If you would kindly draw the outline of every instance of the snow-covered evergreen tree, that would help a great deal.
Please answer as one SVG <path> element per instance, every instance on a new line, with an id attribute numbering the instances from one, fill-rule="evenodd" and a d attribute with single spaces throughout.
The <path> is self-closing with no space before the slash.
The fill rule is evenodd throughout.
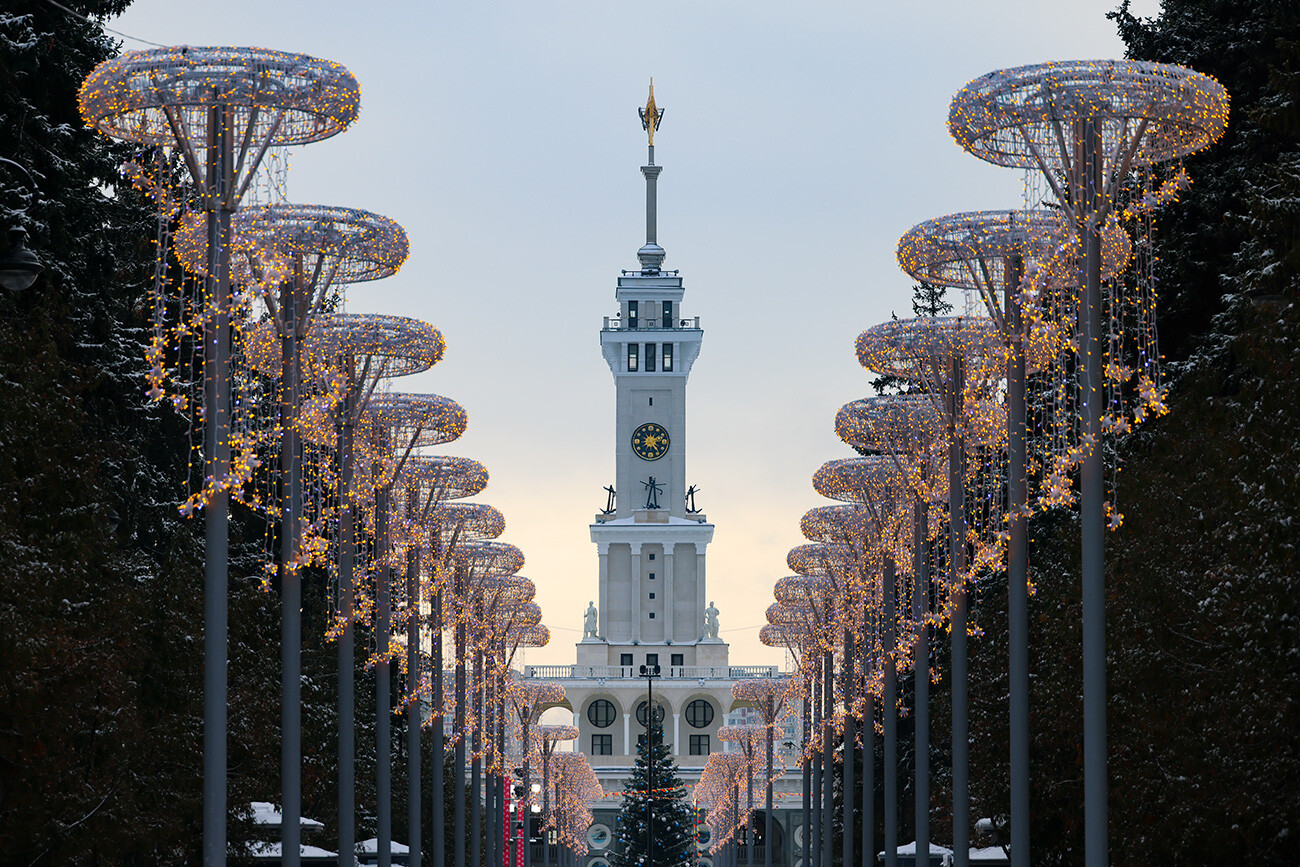
<path id="1" fill-rule="evenodd" d="M 662 723 L 657 714 L 646 712 L 649 719 L 647 733 L 640 738 L 636 760 L 631 776 L 626 782 L 615 834 L 615 847 L 610 859 L 615 867 L 683 867 L 694 863 L 694 815 L 669 745 L 664 742 Z"/>

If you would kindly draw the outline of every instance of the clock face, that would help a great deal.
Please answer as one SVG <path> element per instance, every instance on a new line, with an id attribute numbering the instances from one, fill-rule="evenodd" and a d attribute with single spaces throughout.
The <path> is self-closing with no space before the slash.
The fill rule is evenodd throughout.
<path id="1" fill-rule="evenodd" d="M 639 457 L 647 461 L 654 461 L 664 456 L 668 451 L 670 443 L 668 431 L 662 426 L 656 423 L 645 423 L 636 429 L 632 436 L 631 442 L 634 453 Z"/>

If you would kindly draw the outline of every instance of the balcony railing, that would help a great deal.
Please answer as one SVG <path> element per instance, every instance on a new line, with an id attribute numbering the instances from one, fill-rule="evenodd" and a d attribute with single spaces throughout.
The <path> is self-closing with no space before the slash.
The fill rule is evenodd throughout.
<path id="1" fill-rule="evenodd" d="M 524 678 L 555 679 L 631 679 L 640 677 L 640 666 L 574 665 L 529 665 L 524 668 Z M 664 666 L 663 677 L 677 679 L 738 679 L 776 677 L 781 674 L 778 666 Z"/>
<path id="2" fill-rule="evenodd" d="M 699 317 L 663 320 L 659 318 L 637 318 L 635 326 L 629 325 L 627 320 L 616 317 L 606 317 L 604 319 L 603 330 L 614 331 L 650 331 L 673 330 L 700 330 Z"/>

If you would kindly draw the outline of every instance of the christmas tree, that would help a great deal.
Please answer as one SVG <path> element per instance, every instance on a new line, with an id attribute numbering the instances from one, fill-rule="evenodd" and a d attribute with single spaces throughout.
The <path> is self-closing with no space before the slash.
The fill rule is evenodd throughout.
<path id="1" fill-rule="evenodd" d="M 610 859 L 614 867 L 683 867 L 694 862 L 694 823 L 693 812 L 669 745 L 664 744 L 662 725 L 662 711 L 647 714 L 648 732 L 639 739 L 637 757 L 631 776 L 626 782 L 616 830 L 616 844 Z"/>

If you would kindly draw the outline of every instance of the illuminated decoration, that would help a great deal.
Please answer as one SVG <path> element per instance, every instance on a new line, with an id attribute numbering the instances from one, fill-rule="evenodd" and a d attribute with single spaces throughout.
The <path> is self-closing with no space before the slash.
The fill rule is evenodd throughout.
<path id="1" fill-rule="evenodd" d="M 1006 520 L 1010 670 L 1008 690 L 1014 823 L 1022 833 L 1028 820 L 1028 542 L 1025 523 L 1032 502 L 1044 508 L 1072 501 L 1070 474 L 1078 457 L 1070 358 L 1074 335 L 1070 320 L 1077 294 L 1078 239 L 1061 210 L 991 211 L 951 215 L 917 225 L 898 242 L 898 260 L 905 270 L 917 279 L 978 294 L 1002 333 L 1007 348 L 1005 409 L 1007 501 Z M 1112 212 L 1101 231 L 1101 279 L 1112 282 L 1128 265 L 1132 250 L 1129 236 Z M 1028 374 L 1035 373 L 1034 448 L 1029 450 Z M 1155 366 L 1155 332 L 1143 330 L 1142 341 L 1153 354 L 1142 356 Z M 1111 402 L 1108 414 L 1114 428 L 1127 416 Z M 1040 479 L 1042 493 L 1031 497 L 1027 481 Z M 1154 325 L 1154 306 L 1150 316 L 1139 318 Z M 1029 847 L 1026 835 L 1019 845 Z"/>
<path id="2" fill-rule="evenodd" d="M 922 394 L 899 394 L 874 396 L 853 401 L 843 406 L 837 413 L 834 424 L 837 436 L 851 446 L 871 452 L 887 454 L 892 457 L 901 448 L 905 451 L 909 442 L 927 442 L 936 438 L 942 427 L 940 414 L 932 398 Z"/>
<path id="3" fill-rule="evenodd" d="M 463 433 L 467 424 L 467 416 L 463 408 L 453 400 L 437 395 L 427 394 L 389 393 L 375 396 L 370 403 L 370 410 L 378 422 L 388 427 L 395 437 L 401 438 L 397 444 L 407 450 L 436 446 L 458 439 Z"/>
<path id="4" fill-rule="evenodd" d="M 739 755 L 744 757 L 744 778 L 745 806 L 741 824 L 747 831 L 749 864 L 756 865 L 756 829 L 753 823 L 755 795 L 755 771 L 763 772 L 759 765 L 760 749 L 771 742 L 771 730 L 769 726 L 759 725 L 721 726 L 717 734 L 721 741 L 735 745 Z M 770 775 L 766 781 L 770 783 Z"/>
<path id="5" fill-rule="evenodd" d="M 867 369 L 904 378 L 920 385 L 935 402 L 945 429 L 930 441 L 929 455 L 922 461 L 909 461 L 914 469 L 946 453 L 946 489 L 948 552 L 942 616 L 950 625 L 954 828 L 959 840 L 969 824 L 967 681 L 968 586 L 977 574 L 1002 567 L 1006 539 L 1002 522 L 1002 464 L 1006 431 L 1005 414 L 995 398 L 1006 367 L 1006 344 L 994 318 L 987 317 L 926 317 L 882 323 L 864 332 L 857 340 L 858 359 Z M 920 515 L 929 501 L 937 500 L 935 487 L 917 485 L 915 489 L 914 554 L 923 550 Z M 914 629 L 919 646 L 929 625 L 917 619 Z M 936 481 L 942 474 L 928 472 L 928 466 L 917 482 Z M 913 655 L 918 664 L 929 656 L 918 646 Z M 914 589 L 922 569 L 914 568 Z M 918 761 L 918 775 L 929 768 Z"/>
<path id="6" fill-rule="evenodd" d="M 490 505 L 470 502 L 445 502 L 430 510 L 425 519 L 427 523 L 426 532 L 430 534 L 429 551 L 439 554 L 457 541 L 483 541 L 497 538 L 505 530 L 505 518 L 499 511 Z M 431 498 L 438 499 L 439 489 L 435 488 L 429 493 Z"/>
<path id="7" fill-rule="evenodd" d="M 1152 167 L 1201 150 L 1220 139 L 1228 124 L 1229 99 L 1226 90 L 1213 78 L 1179 66 L 1135 61 L 1067 61 L 995 71 L 971 82 L 953 98 L 948 123 L 950 133 L 969 153 L 1000 166 L 1039 169 L 1077 237 L 1075 321 L 1078 431 L 1083 600 L 1085 862 L 1091 867 L 1109 863 L 1106 783 L 1104 526 L 1118 526 L 1123 517 L 1106 498 L 1102 435 L 1125 432 L 1128 420 L 1123 396 L 1135 390 L 1133 421 L 1165 413 L 1155 340 L 1155 288 L 1150 268 L 1139 266 L 1133 290 L 1103 274 L 1104 224 L 1114 214 L 1141 219 L 1187 184 L 1187 174 L 1179 169 L 1160 187 Z M 1019 867 L 1029 851 L 1027 787 L 1019 784 L 1014 796 L 1012 846 Z M 1128 197 L 1130 170 L 1141 170 L 1140 193 Z M 954 846 L 960 853 L 967 830 L 955 824 Z M 1139 359 L 1137 372 L 1127 367 L 1134 348 Z M 1150 222 L 1141 227 L 1149 242 Z M 1136 373 L 1136 386 L 1126 386 Z"/>
<path id="8" fill-rule="evenodd" d="M 888 489 L 895 477 L 892 461 L 883 455 L 872 455 L 859 458 L 836 459 L 823 464 L 814 474 L 812 481 L 814 490 L 823 497 L 848 503 L 865 506 L 874 500 L 873 489 Z"/>
<path id="9" fill-rule="evenodd" d="M 710 753 L 702 772 L 700 779 L 695 788 L 695 800 L 708 808 L 706 820 L 711 832 L 710 852 L 717 853 L 731 840 L 741 825 L 740 810 L 740 786 L 748 784 L 746 773 L 749 762 L 740 752 Z"/>
<path id="10" fill-rule="evenodd" d="M 586 841 L 587 831 L 592 822 L 591 802 L 607 796 L 585 754 L 578 752 L 555 752 L 550 758 L 551 767 L 550 798 L 553 804 L 554 825 L 559 842 L 573 853 L 585 853 L 587 849 Z"/>
<path id="11" fill-rule="evenodd" d="M 363 210 L 334 206 L 282 203 L 243 208 L 235 214 L 232 227 L 232 277 L 239 283 L 258 290 L 273 318 L 282 322 L 273 291 L 279 284 L 291 278 L 298 258 L 309 285 L 315 290 L 310 308 L 317 309 L 327 292 L 335 286 L 385 278 L 397 273 L 409 254 L 409 242 L 403 228 L 389 218 Z M 205 227 L 197 215 L 186 215 L 174 237 L 174 249 L 178 260 L 188 271 L 207 275 Z"/>
<path id="12" fill-rule="evenodd" d="M 397 482 L 398 487 L 405 489 L 411 482 L 417 486 L 418 495 L 423 498 L 430 498 L 439 503 L 449 500 L 458 500 L 479 494 L 487 487 L 489 476 L 487 468 L 479 462 L 468 458 L 442 455 L 429 456 L 416 455 L 407 460 Z"/>
<path id="13" fill-rule="evenodd" d="M 948 123 L 949 132 L 969 153 L 997 165 L 1073 173 L 1077 158 L 1068 129 L 1074 122 L 1095 121 L 1102 141 L 1099 153 L 1118 158 L 1103 194 L 1113 196 L 1115 178 L 1132 168 L 1173 160 L 1207 147 L 1222 136 L 1228 121 L 1228 92 L 1211 77 L 1180 66 L 1140 61 L 1095 60 L 1054 62 L 995 71 L 969 82 L 952 100 Z M 1061 190 L 1058 200 L 1075 202 Z"/>
<path id="14" fill-rule="evenodd" d="M 995 396 L 1005 371 L 1006 347 L 993 319 L 986 317 L 926 317 L 882 323 L 864 332 L 857 340 L 858 359 L 867 369 L 911 380 L 925 389 L 925 397 L 891 396 L 870 399 L 842 409 L 836 421 L 837 430 L 863 446 L 894 455 L 917 497 L 934 505 L 973 499 L 980 507 L 948 512 L 962 520 L 955 531 L 965 542 L 958 551 L 974 546 L 973 555 L 949 575 L 947 615 L 964 603 L 965 584 L 974 573 L 1001 566 L 1005 541 L 1000 515 L 1004 515 L 1000 467 L 1005 449 L 1005 414 Z M 931 401 L 927 410 L 921 399 Z M 937 470 L 946 464 L 947 474 Z"/>
<path id="15" fill-rule="evenodd" d="M 527 749 L 540 755 L 542 759 L 542 806 L 540 820 L 544 834 L 557 827 L 557 815 L 552 809 L 552 789 L 550 777 L 551 764 L 556 754 L 556 748 L 559 743 L 576 739 L 579 735 L 579 729 L 573 726 L 551 724 L 534 726 L 531 734 L 532 740 Z"/>
<path id="16" fill-rule="evenodd" d="M 206 143 L 210 108 L 220 104 L 228 113 L 229 132 L 239 143 L 238 164 L 251 173 L 261 151 L 270 146 L 297 145 L 322 140 L 345 130 L 358 116 L 360 95 L 356 80 L 342 65 L 302 55 L 259 48 L 180 46 L 129 52 L 98 65 L 82 84 L 79 99 L 81 116 L 89 124 L 110 137 L 156 145 L 178 145 L 193 152 Z M 203 163 L 191 153 L 191 168 L 201 169 Z M 202 170 L 192 172 L 196 181 L 203 182 Z"/>
<path id="17" fill-rule="evenodd" d="M 333 409 L 342 399 L 340 376 L 331 378 L 304 402 L 303 349 L 310 325 L 322 308 L 338 305 L 337 289 L 341 284 L 384 278 L 397 272 L 410 251 L 404 231 L 391 220 L 359 210 L 315 205 L 278 204 L 244 209 L 235 214 L 231 243 L 233 276 L 245 292 L 257 295 L 270 318 L 254 335 L 264 340 L 247 341 L 278 362 L 279 425 L 265 434 L 280 451 L 279 477 L 269 479 L 258 502 L 280 518 L 278 569 L 283 608 L 283 724 L 286 754 L 284 774 L 286 787 L 298 790 L 300 710 L 301 582 L 300 571 L 303 561 L 327 558 L 330 548 L 321 531 L 327 525 L 321 512 L 332 512 L 323 502 L 314 504 L 313 515 L 304 514 L 304 492 L 322 490 L 331 480 L 332 456 L 319 450 L 305 455 L 299 445 L 304 430 L 332 430 Z M 206 276 L 208 240 L 204 221 L 197 215 L 187 215 L 174 239 L 174 250 L 181 264 L 192 272 Z M 247 297 L 236 300 L 236 310 L 247 312 L 233 320 L 238 331 L 245 331 L 253 321 Z M 161 364 L 153 367 L 153 389 L 164 387 Z M 257 386 L 237 379 L 237 395 Z M 266 585 L 276 564 L 267 562 Z M 271 548 L 271 526 L 268 522 L 267 547 Z M 273 366 L 264 357 L 262 367 Z M 243 399 L 237 406 L 253 405 Z"/>
<path id="18" fill-rule="evenodd" d="M 474 578 L 503 577 L 511 575 L 524 567 L 524 556 L 521 550 L 515 546 L 505 543 L 489 541 L 459 544 L 451 554 L 451 567 L 472 574 Z"/>
<path id="19" fill-rule="evenodd" d="M 518 680 L 511 678 L 506 681 L 505 699 L 518 725 L 520 743 L 524 745 L 521 783 L 525 794 L 523 805 L 526 814 L 534 802 L 531 784 L 531 761 L 532 751 L 526 747 L 533 742 L 530 730 L 545 709 L 563 703 L 566 693 L 563 684 L 553 681 L 531 680 Z"/>
<path id="20" fill-rule="evenodd" d="M 170 346 L 191 353 L 192 381 L 204 383 L 201 403 L 180 392 L 172 397 L 177 413 L 190 415 L 202 429 L 203 481 L 190 487 L 199 493 L 185 504 L 186 514 L 205 508 L 205 710 L 203 858 L 216 864 L 225 859 L 227 564 L 229 496 L 248 482 L 258 463 L 253 444 L 232 418 L 230 323 L 234 305 L 230 288 L 231 218 L 269 147 L 315 142 L 343 131 L 357 116 L 360 92 L 352 75 L 342 66 L 302 55 L 260 49 L 187 46 L 128 52 L 98 65 L 82 83 L 78 106 L 84 122 L 110 137 L 160 147 L 151 176 L 139 166 L 128 167 L 127 175 L 158 203 L 158 244 L 152 302 L 153 334 L 146 355 L 152 399 L 162 399 L 163 366 Z M 206 213 L 206 278 L 201 288 L 179 294 L 181 320 L 170 329 L 167 324 L 169 303 L 165 289 L 169 224 L 182 198 L 164 185 L 168 147 L 178 152 L 194 186 L 192 194 Z M 285 791 L 283 847 L 299 851 L 298 792 Z"/>
<path id="21" fill-rule="evenodd" d="M 379 378 L 388 378 L 409 375 L 427 370 L 442 359 L 445 349 L 445 342 L 440 332 L 433 326 L 413 318 L 387 315 L 350 313 L 333 315 L 320 321 L 309 335 L 307 340 L 319 342 L 321 358 L 354 356 L 361 369 L 357 374 L 359 382 L 372 382 Z"/>

